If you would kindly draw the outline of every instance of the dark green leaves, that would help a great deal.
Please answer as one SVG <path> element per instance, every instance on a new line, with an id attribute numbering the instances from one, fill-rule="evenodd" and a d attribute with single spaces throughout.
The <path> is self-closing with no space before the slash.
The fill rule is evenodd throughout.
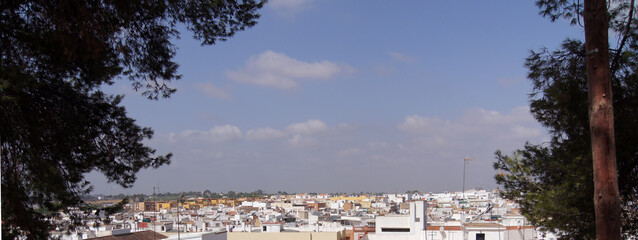
<path id="1" fill-rule="evenodd" d="M 595 239 L 595 226 L 593 197 L 593 178 L 588 115 L 588 92 L 585 70 L 585 59 L 584 43 L 567 39 L 559 50 L 551 52 L 545 49 L 537 52 L 531 52 L 525 64 L 529 71 L 528 76 L 534 89 L 530 95 L 531 112 L 538 121 L 549 130 L 551 138 L 549 142 L 536 145 L 529 143 L 522 149 L 509 156 L 497 152 L 494 167 L 504 174 L 495 176 L 497 183 L 503 187 L 502 193 L 506 198 L 516 200 L 521 206 L 521 212 L 535 225 L 550 231 L 556 231 L 565 238 L 584 239 Z M 636 73 L 638 62 L 635 56 L 636 47 L 628 47 L 620 54 L 629 56 L 619 58 L 618 70 L 612 77 L 612 86 L 614 105 L 617 161 L 620 192 L 623 204 L 623 233 L 629 235 L 637 235 L 638 209 L 634 203 L 638 193 L 638 144 L 638 86 Z"/>
<path id="2" fill-rule="evenodd" d="M 497 182 L 504 188 L 502 192 L 505 197 L 517 201 L 521 206 L 521 210 L 533 224 L 550 231 L 555 231 L 567 239 L 595 239 L 595 231 L 592 162 L 589 128 L 587 81 L 585 66 L 585 48 L 583 42 L 572 40 L 566 40 L 560 49 L 552 52 L 545 49 L 530 54 L 525 63 L 533 89 L 530 95 L 531 111 L 535 118 L 549 130 L 551 138 L 549 142 L 536 145 L 527 143 L 524 149 L 516 151 L 511 157 L 497 152 L 494 168 L 504 172 L 496 176 Z M 638 69 L 637 19 L 635 13 L 635 1 L 620 1 L 614 3 L 609 11 L 609 29 L 617 35 L 616 49 L 610 50 L 611 79 L 613 96 L 615 137 L 619 188 L 622 202 L 622 231 L 625 236 L 636 236 L 638 232 L 638 209 L 635 202 L 638 197 L 638 107 L 638 78 L 636 74 Z M 541 16 L 548 17 L 552 22 L 562 18 L 570 20 L 572 25 L 578 23 L 583 10 L 583 1 L 575 0 L 536 0 Z M 610 40 L 612 47 L 614 42 Z"/>
<path id="3" fill-rule="evenodd" d="M 65 79 L 74 78 L 81 85 L 90 89 L 105 83 L 111 83 L 114 77 L 123 75 L 131 80 L 135 89 L 143 90 L 143 94 L 151 99 L 170 96 L 175 90 L 167 85 L 170 81 L 179 79 L 177 72 L 177 64 L 172 60 L 177 50 L 170 41 L 180 36 L 176 27 L 179 23 L 186 25 L 203 44 L 212 45 L 218 40 L 226 40 L 237 32 L 253 26 L 259 16 L 256 12 L 265 3 L 252 0 L 240 1 L 228 1 L 210 0 L 206 1 L 65 1 L 58 2 L 46 1 L 13 1 L 0 3 L 2 10 L 0 25 L 4 64 L 23 67 L 26 72 L 53 79 Z"/>
<path id="4" fill-rule="evenodd" d="M 155 150 L 144 145 L 143 141 L 152 137 L 153 130 L 137 125 L 120 104 L 122 96 L 111 96 L 100 91 L 101 86 L 113 83 L 116 78 L 129 78 L 134 88 L 150 99 L 169 96 L 176 90 L 169 85 L 171 81 L 179 79 L 178 66 L 173 59 L 177 50 L 171 41 L 179 37 L 177 25 L 185 25 L 204 44 L 210 45 L 219 40 L 226 40 L 237 32 L 253 26 L 259 16 L 256 12 L 265 2 L 225 0 L 174 1 L 167 0 L 134 1 L 124 0 L 102 1 L 79 1 L 17 0 L 0 2 L 0 130 L 2 169 L 2 237 L 9 239 L 21 236 L 31 238 L 46 238 L 52 227 L 50 220 L 60 211 L 68 212 L 71 207 L 84 209 L 80 196 L 91 191 L 91 184 L 84 179 L 85 174 L 92 171 L 102 172 L 109 181 L 128 188 L 134 183 L 136 173 L 141 169 L 151 167 L 155 168 L 169 163 L 171 154 L 157 156 Z M 71 226 L 82 225 L 82 214 L 73 217 Z"/>
<path id="5" fill-rule="evenodd" d="M 583 4 L 582 1 L 566 0 L 537 0 L 536 3 L 537 7 L 540 9 L 539 14 L 543 16 L 543 17 L 547 17 L 553 22 L 561 18 L 569 20 L 572 25 L 579 23 L 579 19 L 582 13 Z"/>

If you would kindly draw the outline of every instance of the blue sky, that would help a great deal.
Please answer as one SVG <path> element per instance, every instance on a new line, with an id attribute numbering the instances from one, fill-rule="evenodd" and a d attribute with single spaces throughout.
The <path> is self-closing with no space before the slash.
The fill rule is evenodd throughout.
<path id="1" fill-rule="evenodd" d="M 416 189 L 424 192 L 459 191 L 462 187 L 463 159 L 469 155 L 473 160 L 468 165 L 466 187 L 495 188 L 492 165 L 496 149 L 509 152 L 522 147 L 525 142 L 539 143 L 548 140 L 545 131 L 529 114 L 528 98 L 531 88 L 523 64 L 531 49 L 556 49 L 565 38 L 582 39 L 582 28 L 561 21 L 553 23 L 539 15 L 533 1 L 348 1 L 326 0 L 272 0 L 260 11 L 262 15 L 257 25 L 213 46 L 202 47 L 186 30 L 176 42 L 182 79 L 172 84 L 179 90 L 170 99 L 148 101 L 132 90 L 129 83 L 122 79 L 106 91 L 126 95 L 124 102 L 128 112 L 141 125 L 153 128 L 156 136 L 147 143 L 161 153 L 173 152 L 172 165 L 140 171 L 134 188 L 126 189 L 104 183 L 106 179 L 92 172 L 89 177 L 98 193 L 150 193 L 159 184 L 161 192 L 196 191 L 208 189 L 214 192 L 263 190 L 267 192 L 390 192 Z"/>

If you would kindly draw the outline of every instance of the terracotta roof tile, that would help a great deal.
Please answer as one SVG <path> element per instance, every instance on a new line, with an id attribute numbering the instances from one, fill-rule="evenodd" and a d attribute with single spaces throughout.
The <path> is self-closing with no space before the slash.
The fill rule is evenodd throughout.
<path id="1" fill-rule="evenodd" d="M 91 238 L 93 239 L 104 240 L 143 240 L 160 239 L 164 239 L 168 238 L 168 237 L 162 234 L 154 232 L 155 231 L 149 230 L 148 231 L 136 232 L 127 234 L 117 235 L 107 236 L 95 238 Z"/>

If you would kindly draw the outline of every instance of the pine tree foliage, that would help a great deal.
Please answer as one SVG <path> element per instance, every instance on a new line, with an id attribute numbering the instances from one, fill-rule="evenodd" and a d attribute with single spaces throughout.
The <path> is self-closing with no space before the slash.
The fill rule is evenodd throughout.
<path id="1" fill-rule="evenodd" d="M 521 210 L 531 223 L 548 231 L 556 232 L 567 239 L 595 239 L 594 189 L 588 113 L 588 89 L 585 62 L 586 53 L 584 44 L 576 40 L 566 40 L 559 50 L 551 51 L 544 49 L 533 51 L 527 59 L 525 66 L 529 69 L 528 76 L 532 83 L 533 91 L 530 95 L 530 106 L 533 116 L 549 131 L 551 138 L 549 142 L 541 144 L 526 144 L 524 148 L 515 152 L 511 155 L 505 155 L 497 150 L 494 168 L 503 171 L 494 178 L 503 187 L 502 192 L 504 197 L 517 201 L 521 206 Z M 638 235 L 638 154 L 638 56 L 636 13 L 630 7 L 633 2 L 617 2 L 610 12 L 610 27 L 617 35 L 616 49 L 610 49 L 615 133 L 620 196 L 622 201 L 622 232 L 627 236 Z M 548 16 L 553 20 L 563 17 L 577 23 L 579 4 L 575 1 L 538 1 L 537 5 L 541 8 L 541 14 Z M 565 6 L 574 8 L 561 8 Z"/>
<path id="2" fill-rule="evenodd" d="M 2 238 L 9 239 L 23 237 L 39 239 L 47 238 L 54 226 L 51 221 L 62 211 L 74 220 L 69 229 L 82 224 L 80 211 L 91 209 L 79 197 L 91 191 L 91 185 L 84 177 L 87 172 L 101 171 L 108 180 L 128 188 L 135 182 L 135 174 L 141 169 L 151 167 L 155 168 L 169 163 L 171 154 L 158 155 L 155 150 L 144 145 L 143 141 L 153 136 L 151 128 L 139 127 L 120 104 L 123 97 L 106 94 L 100 90 L 101 86 L 113 84 L 116 79 L 128 79 L 134 88 L 150 99 L 170 96 L 175 90 L 168 85 L 171 81 L 179 79 L 178 66 L 173 60 L 177 49 L 171 41 L 179 37 L 178 28 L 185 28 L 205 45 L 212 45 L 256 24 L 257 11 L 265 3 L 252 0 L 194 0 L 190 1 L 168 0 L 108 0 L 88 1 L 66 0 L 9 0 L 0 2 L 0 110 L 0 157 L 2 161 Z"/>

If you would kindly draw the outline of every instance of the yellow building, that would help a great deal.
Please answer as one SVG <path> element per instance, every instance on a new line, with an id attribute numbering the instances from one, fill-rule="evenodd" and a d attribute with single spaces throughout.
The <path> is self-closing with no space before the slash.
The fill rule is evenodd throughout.
<path id="1" fill-rule="evenodd" d="M 365 196 L 345 196 L 331 197 L 330 200 L 333 201 L 343 200 L 346 201 L 358 202 L 363 201 L 363 200 L 368 198 L 368 197 L 364 195 Z"/>
<path id="2" fill-rule="evenodd" d="M 356 197 L 352 196 L 347 197 L 345 196 L 331 197 L 330 200 L 331 201 L 335 202 L 341 200 L 345 201 L 358 202 L 356 203 L 363 202 L 370 202 L 368 201 L 363 201 L 367 199 L 374 201 L 378 200 L 377 199 L 377 197 L 371 197 L 364 195 Z"/>
<path id="3" fill-rule="evenodd" d="M 359 203 L 361 204 L 361 208 L 371 208 L 372 206 L 372 202 L 370 201 L 360 201 Z"/>
<path id="4" fill-rule="evenodd" d="M 158 202 L 156 206 L 156 208 L 161 210 L 164 209 L 170 209 L 172 204 L 171 202 Z"/>
<path id="5" fill-rule="evenodd" d="M 195 203 L 184 203 L 180 205 L 182 209 L 197 210 L 199 210 L 201 206 L 199 204 Z"/>

